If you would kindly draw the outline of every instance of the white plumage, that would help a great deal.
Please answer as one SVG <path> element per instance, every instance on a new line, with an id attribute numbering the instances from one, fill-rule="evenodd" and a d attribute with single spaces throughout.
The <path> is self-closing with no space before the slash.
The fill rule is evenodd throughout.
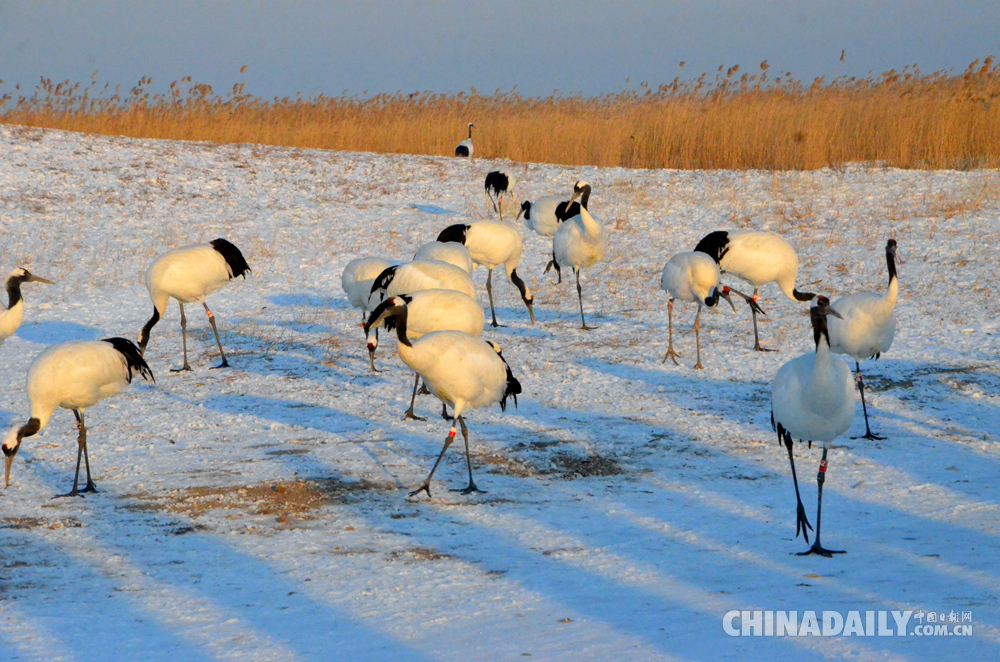
<path id="1" fill-rule="evenodd" d="M 460 142 L 457 146 L 455 152 L 455 157 L 472 157 L 474 154 L 474 147 L 472 141 L 472 130 L 476 126 L 472 123 L 468 123 L 468 138 Z"/>
<path id="2" fill-rule="evenodd" d="M 494 308 L 491 282 L 493 269 L 502 264 L 508 277 L 518 290 L 523 302 L 528 310 L 532 323 L 534 323 L 533 304 L 534 296 L 516 271 L 523 249 L 522 240 L 516 228 L 508 224 L 489 221 L 479 221 L 469 224 L 458 224 L 447 227 L 437 237 L 438 242 L 464 244 L 474 263 L 487 267 L 488 273 L 486 285 L 491 307 L 492 323 L 494 327 L 498 326 Z"/>
<path id="3" fill-rule="evenodd" d="M 525 200 L 522 204 L 516 220 L 524 216 L 526 226 L 531 230 L 542 236 L 553 237 L 562 221 L 557 214 L 557 209 L 561 203 L 567 203 L 566 198 L 559 196 L 544 196 L 532 201 Z"/>
<path id="4" fill-rule="evenodd" d="M 855 359 L 857 379 L 865 418 L 866 432 L 863 439 L 885 439 L 870 430 L 864 393 L 863 377 L 860 371 L 860 360 L 876 358 L 890 349 L 896 331 L 896 317 L 894 311 L 898 296 L 898 280 L 895 266 L 897 246 L 895 239 L 888 239 L 885 251 L 889 282 L 887 291 L 882 294 L 867 292 L 851 294 L 842 298 L 832 305 L 843 316 L 843 320 L 831 319 L 829 326 L 831 349 L 834 353 L 848 355 Z"/>
<path id="5" fill-rule="evenodd" d="M 22 323 L 24 314 L 24 300 L 20 289 L 22 284 L 28 282 L 37 282 L 49 284 L 55 284 L 51 281 L 37 276 L 22 268 L 16 268 L 9 273 L 6 285 L 6 289 L 8 297 L 8 308 L 0 313 L 0 346 L 9 337 L 15 333 Z"/>
<path id="6" fill-rule="evenodd" d="M 432 241 L 421 246 L 414 255 L 413 260 L 436 260 L 448 263 L 458 267 L 471 274 L 474 266 L 470 253 L 464 245 L 451 242 Z"/>
<path id="7" fill-rule="evenodd" d="M 379 302 L 378 300 L 370 301 L 372 285 L 377 277 L 386 269 L 392 266 L 390 262 L 382 258 L 372 257 L 364 257 L 351 260 L 342 271 L 342 286 L 350 301 L 352 306 L 361 310 L 363 323 L 366 318 L 366 314 L 371 312 Z"/>
<path id="8" fill-rule="evenodd" d="M 590 267 L 604 259 L 606 248 L 606 236 L 603 224 L 590 214 L 588 208 L 591 187 L 586 181 L 577 181 L 570 203 L 580 197 L 580 214 L 562 222 L 553 239 L 553 254 L 555 262 L 560 265 L 572 267 L 576 275 L 578 297 L 580 306 L 582 329 L 587 330 L 582 303 L 582 289 L 580 283 L 580 270 Z"/>
<path id="9" fill-rule="evenodd" d="M 672 256 L 665 265 L 661 277 L 661 288 L 671 296 L 668 305 L 669 343 L 663 362 L 670 358 L 677 365 L 676 356 L 672 344 L 672 319 L 673 303 L 675 299 L 690 303 L 696 303 L 698 307 L 694 327 L 696 332 L 697 362 L 694 369 L 703 369 L 700 358 L 700 315 L 702 304 L 713 308 L 721 297 L 725 299 L 733 306 L 728 287 L 719 285 L 720 272 L 718 266 L 712 258 L 701 252 L 683 252 Z"/>
<path id="10" fill-rule="evenodd" d="M 753 285 L 753 302 L 757 299 L 758 287 L 774 281 L 789 299 L 800 302 L 810 301 L 815 295 L 798 291 L 795 287 L 798 265 L 797 255 L 789 243 L 775 233 L 766 231 L 717 231 L 709 234 L 700 241 L 694 250 L 708 254 L 718 263 L 722 272 L 731 274 Z M 759 345 L 756 315 L 757 311 L 753 310 L 753 320 L 755 339 L 755 351 L 769 351 Z"/>
<path id="11" fill-rule="evenodd" d="M 839 312 L 832 308 L 827 297 L 818 297 L 815 305 L 810 311 L 816 346 L 815 351 L 800 356 L 784 364 L 779 370 L 772 384 L 772 419 L 780 441 L 785 443 L 791 465 L 797 500 L 797 536 L 800 531 L 808 542 L 807 529 L 812 529 L 806 517 L 799 492 L 792 449 L 792 439 L 822 442 L 824 446 L 818 477 L 818 499 L 816 536 L 813 546 L 806 554 L 815 553 L 829 557 L 832 552 L 823 548 L 820 543 L 822 491 L 827 467 L 827 453 L 830 442 L 848 430 L 852 423 L 855 411 L 855 391 L 849 367 L 841 360 L 833 356 L 830 350 L 827 316 L 841 317 Z"/>
<path id="12" fill-rule="evenodd" d="M 200 302 L 204 307 L 216 337 L 222 360 L 218 368 L 229 366 L 218 333 L 214 315 L 205 302 L 205 297 L 221 288 L 235 277 L 242 276 L 251 271 L 239 249 L 227 240 L 219 238 L 207 244 L 189 246 L 172 250 L 156 259 L 146 273 L 146 285 L 154 306 L 153 315 L 140 332 L 139 341 L 140 352 L 144 354 L 152 328 L 164 314 L 170 297 L 176 299 L 180 307 L 184 363 L 182 367 L 173 371 L 191 370 L 187 360 L 186 335 L 186 319 L 183 306 L 187 303 Z"/>
<path id="13" fill-rule="evenodd" d="M 152 373 L 134 344 L 125 338 L 111 338 L 99 341 L 71 341 L 49 347 L 36 358 L 29 369 L 26 380 L 26 386 L 32 411 L 27 423 L 10 431 L 3 441 L 2 449 L 6 457 L 5 481 L 9 485 L 10 468 L 23 438 L 32 436 L 45 428 L 57 408 L 72 409 L 77 418 L 79 430 L 77 468 L 72 491 L 65 496 L 76 496 L 81 455 L 86 459 L 87 486 L 79 492 L 96 491 L 90 474 L 89 459 L 87 455 L 84 411 L 103 399 L 120 393 L 136 373 L 151 380 Z"/>
<path id="14" fill-rule="evenodd" d="M 372 319 L 365 327 L 369 352 L 373 352 L 379 343 L 374 331 L 377 327 L 384 325 L 391 330 L 394 326 L 394 316 L 386 312 L 390 308 L 406 305 L 408 321 L 407 333 L 410 340 L 416 340 L 429 333 L 446 330 L 460 331 L 479 338 L 484 328 L 485 318 L 483 309 L 479 302 L 465 294 L 454 290 L 429 289 L 393 297 L 383 302 L 372 314 Z M 405 418 L 423 420 L 416 416 L 413 410 L 419 377 L 414 385 L 410 406 L 404 416 Z"/>
<path id="15" fill-rule="evenodd" d="M 430 495 L 430 481 L 442 457 L 456 436 L 455 420 L 460 423 L 465 441 L 469 475 L 469 486 L 462 493 L 479 491 L 473 480 L 467 428 L 462 417 L 463 412 L 499 402 L 504 410 L 507 398 L 513 396 L 516 405 L 516 395 L 521 392 L 520 384 L 513 376 L 495 343 L 487 342 L 461 331 L 435 331 L 412 341 L 408 336 L 408 320 L 407 305 L 388 307 L 382 315 L 393 314 L 396 318 L 395 325 L 398 337 L 398 352 L 401 360 L 421 377 L 435 396 L 454 409 L 454 420 L 441 452 L 425 482 L 409 495 L 413 496 L 424 490 Z"/>

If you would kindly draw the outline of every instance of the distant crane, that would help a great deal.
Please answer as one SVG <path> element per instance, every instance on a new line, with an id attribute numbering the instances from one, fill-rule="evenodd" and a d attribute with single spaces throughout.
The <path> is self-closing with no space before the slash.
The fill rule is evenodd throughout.
<path id="1" fill-rule="evenodd" d="M 239 249 L 224 238 L 218 238 L 207 244 L 189 246 L 172 250 L 156 259 L 146 273 L 146 285 L 154 305 L 153 315 L 139 333 L 139 351 L 143 355 L 149 340 L 151 330 L 165 312 L 169 299 L 174 297 L 179 303 L 184 362 L 182 368 L 170 370 L 175 372 L 192 370 L 187 360 L 185 303 L 202 302 L 216 337 L 222 360 L 216 368 L 229 367 L 219 337 L 214 315 L 205 302 L 205 297 L 219 289 L 236 277 L 243 276 L 251 270 Z"/>
<path id="2" fill-rule="evenodd" d="M 581 314 L 582 330 L 588 330 L 585 320 L 582 302 L 582 289 L 580 283 L 580 270 L 590 267 L 604 259 L 606 248 L 606 233 L 603 225 L 589 213 L 588 206 L 591 188 L 588 182 L 580 180 L 574 186 L 574 191 L 569 204 L 580 198 L 580 207 L 579 214 L 561 223 L 553 239 L 553 255 L 557 268 L 560 264 L 572 267 L 576 275 L 576 284 Z"/>
<path id="3" fill-rule="evenodd" d="M 814 298 L 816 294 L 799 292 L 795 287 L 798 267 L 797 255 L 789 243 L 775 233 L 763 231 L 715 231 L 704 237 L 693 250 L 708 254 L 718 263 L 722 272 L 732 274 L 754 286 L 752 300 L 756 302 L 759 287 L 770 282 L 777 283 L 786 296 L 793 301 L 806 302 Z M 755 338 L 754 351 L 774 351 L 760 346 L 756 316 L 759 309 L 751 306 Z"/>
<path id="4" fill-rule="evenodd" d="M 398 352 L 402 361 L 421 376 L 432 393 L 445 404 L 453 407 L 454 419 L 439 456 L 423 484 L 408 495 L 415 496 L 424 490 L 430 498 L 430 481 L 437 467 L 456 435 L 456 420 L 461 427 L 465 443 L 469 477 L 469 485 L 461 493 L 481 492 L 474 483 L 467 429 L 462 414 L 468 409 L 484 407 L 498 402 L 505 411 L 507 397 L 514 397 L 515 406 L 522 387 L 512 373 L 496 343 L 484 341 L 461 331 L 436 331 L 412 341 L 407 334 L 408 324 L 407 305 L 399 305 L 386 308 L 380 315 L 392 315 L 396 317 L 395 327 L 398 339 Z"/>
<path id="5" fill-rule="evenodd" d="M 29 282 L 38 282 L 48 284 L 55 284 L 51 281 L 37 276 L 22 268 L 16 268 L 9 273 L 6 285 L 8 300 L 7 310 L 0 312 L 0 346 L 9 337 L 15 333 L 22 323 L 24 314 L 24 302 L 21 291 L 22 284 Z"/>
<path id="6" fill-rule="evenodd" d="M 513 193 L 516 180 L 512 171 L 506 168 L 501 167 L 488 172 L 485 179 L 485 192 L 493 205 L 494 211 L 499 213 L 500 220 L 502 223 L 502 205 L 504 198 Z"/>
<path id="7" fill-rule="evenodd" d="M 74 413 L 79 431 L 76 470 L 72 491 L 62 496 L 78 496 L 86 492 L 96 492 L 96 486 L 92 480 L 87 449 L 87 432 L 84 416 L 85 410 L 103 399 L 120 393 L 136 374 L 153 381 L 153 373 L 132 341 L 117 336 L 98 341 L 71 341 L 51 346 L 40 354 L 33 362 L 27 374 L 26 384 L 31 408 L 30 418 L 25 424 L 10 431 L 2 441 L 2 450 L 6 457 L 5 482 L 9 487 L 11 466 L 24 438 L 33 436 L 45 428 L 56 408 L 71 409 Z M 86 462 L 87 483 L 84 489 L 77 490 L 81 458 Z"/>
<path id="8" fill-rule="evenodd" d="M 372 257 L 362 257 L 351 260 L 345 267 L 342 273 L 342 287 L 347 295 L 353 307 L 362 310 L 362 323 L 366 322 L 366 317 L 380 301 L 370 301 L 371 287 L 377 277 L 386 269 L 392 266 L 391 262 L 382 258 Z"/>
<path id="9" fill-rule="evenodd" d="M 516 228 L 508 224 L 489 221 L 478 221 L 470 224 L 458 224 L 450 226 L 441 231 L 437 238 L 438 242 L 453 242 L 465 245 L 474 263 L 486 266 L 488 273 L 486 287 L 490 302 L 493 328 L 498 326 L 496 318 L 491 285 L 492 270 L 502 263 L 508 276 L 518 290 L 528 311 L 532 324 L 534 324 L 533 302 L 534 298 L 532 292 L 516 272 L 523 248 L 520 236 Z"/>
<path id="10" fill-rule="evenodd" d="M 877 359 L 891 347 L 896 327 L 895 307 L 898 295 L 898 280 L 896 271 L 897 243 L 895 239 L 888 239 L 885 252 L 889 281 L 887 291 L 883 294 L 865 292 L 848 295 L 835 302 L 834 306 L 843 316 L 842 320 L 830 320 L 829 329 L 831 349 L 834 353 L 848 355 L 855 359 L 857 380 L 862 402 L 866 428 L 864 439 L 879 440 L 886 438 L 871 432 L 864 395 L 864 382 L 858 361 L 871 358 Z"/>
<path id="11" fill-rule="evenodd" d="M 855 391 L 849 367 L 831 353 L 827 316 L 841 317 L 840 313 L 830 306 L 829 298 L 819 296 L 810 311 L 816 350 L 788 361 L 780 368 L 772 384 L 772 423 L 777 431 L 779 444 L 783 441 L 788 452 L 797 499 L 797 521 L 796 538 L 801 531 L 808 544 L 808 529 L 812 528 L 807 520 L 799 491 L 793 456 L 793 439 L 823 442 L 823 451 L 817 478 L 818 488 L 817 521 L 814 543 L 810 549 L 800 555 L 816 554 L 827 557 L 840 552 L 823 548 L 820 542 L 822 495 L 827 468 L 827 454 L 830 443 L 850 428 L 855 414 Z"/>
<path id="12" fill-rule="evenodd" d="M 468 138 L 460 142 L 455 149 L 455 157 L 466 157 L 471 158 L 474 154 L 474 149 L 472 141 L 472 130 L 476 126 L 472 123 L 468 123 Z"/>

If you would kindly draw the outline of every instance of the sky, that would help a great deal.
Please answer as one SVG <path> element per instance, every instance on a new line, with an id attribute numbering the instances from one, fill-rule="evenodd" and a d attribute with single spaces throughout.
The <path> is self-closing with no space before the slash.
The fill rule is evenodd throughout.
<path id="1" fill-rule="evenodd" d="M 128 89 L 144 76 L 152 76 L 157 89 L 187 75 L 224 93 L 239 81 L 256 97 L 429 91 L 437 92 L 517 90 L 525 96 L 579 93 L 587 95 L 615 92 L 647 82 L 655 87 L 676 77 L 690 78 L 736 64 L 753 74 L 766 59 L 773 73 L 787 71 L 807 82 L 818 76 L 866 75 L 917 63 L 924 72 L 965 67 L 975 59 L 1000 54 L 1000 2 L 921 0 L 875 2 L 807 0 L 703 0 L 628 2 L 589 1 L 545 2 L 536 0 L 479 2 L 216 2 L 0 1 L 0 93 L 11 92 L 16 83 L 29 90 L 42 77 L 60 81 L 109 83 Z"/>

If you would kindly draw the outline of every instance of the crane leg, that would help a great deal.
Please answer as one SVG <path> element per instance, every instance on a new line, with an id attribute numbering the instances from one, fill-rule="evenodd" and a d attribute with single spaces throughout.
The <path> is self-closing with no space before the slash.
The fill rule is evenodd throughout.
<path id="1" fill-rule="evenodd" d="M 183 305 L 178 301 L 180 310 L 180 320 L 182 331 L 183 361 L 183 366 L 180 368 L 170 368 L 171 372 L 191 371 L 191 369 L 187 357 L 186 334 L 186 318 Z"/>
<path id="2" fill-rule="evenodd" d="M 797 502 L 797 515 L 796 538 L 801 533 L 808 544 L 808 531 L 813 530 L 807 519 L 803 503 L 802 503 L 795 469 L 793 451 L 793 442 L 790 433 L 782 427 L 780 422 L 777 427 L 779 438 L 779 445 L 783 440 L 786 447 L 790 461 Z"/>
<path id="3" fill-rule="evenodd" d="M 217 329 L 216 321 L 212 312 L 203 300 L 203 305 L 205 309 L 216 338 L 222 359 L 222 362 L 217 366 L 213 366 L 214 369 L 229 367 L 229 365 L 225 355 Z"/>
<path id="4" fill-rule="evenodd" d="M 866 434 L 859 438 L 871 440 L 883 440 L 887 437 L 874 434 L 870 429 L 865 398 L 864 395 L 864 388 L 863 377 L 860 368 L 859 362 L 856 361 L 856 372 L 858 385 L 860 392 L 866 427 Z M 852 439 L 857 439 L 860 437 L 852 437 Z"/>
<path id="5" fill-rule="evenodd" d="M 703 369 L 700 358 L 700 320 L 701 304 L 699 304 L 694 325 L 694 329 L 696 333 L 696 342 L 697 362 L 693 369 Z"/>
<path id="6" fill-rule="evenodd" d="M 816 554 L 829 558 L 834 554 L 842 554 L 847 552 L 840 550 L 829 550 L 823 547 L 820 542 L 822 497 L 823 485 L 825 481 L 825 475 L 827 468 L 827 449 L 824 445 L 824 448 L 817 478 L 818 488 L 817 523 L 815 540 L 811 548 L 805 552 L 797 553 L 801 556 Z"/>
<path id="7" fill-rule="evenodd" d="M 86 444 L 86 430 L 84 417 L 84 413 L 75 409 L 73 411 L 77 421 L 77 426 L 79 430 L 78 441 L 78 453 L 73 488 L 69 493 L 55 496 L 55 498 L 74 496 L 81 496 L 87 492 L 97 493 L 96 485 L 92 481 Z M 78 482 L 81 459 L 83 459 L 85 463 L 87 478 L 87 486 L 83 489 L 78 491 Z"/>
<path id="8" fill-rule="evenodd" d="M 471 459 L 469 444 L 469 439 L 467 427 L 462 417 L 457 417 L 460 424 L 465 444 L 469 478 L 469 486 L 461 490 L 457 489 L 450 490 L 452 491 L 456 491 L 466 495 L 474 492 L 485 493 L 485 491 L 479 489 L 475 484 L 473 478 Z"/>
<path id="9" fill-rule="evenodd" d="M 443 401 L 442 403 L 442 413 L 441 415 L 443 419 L 450 422 L 453 421 L 453 417 L 449 416 L 447 411 L 447 407 L 445 403 Z"/>
<path id="10" fill-rule="evenodd" d="M 674 299 L 671 298 L 668 302 L 668 350 L 662 362 L 665 363 L 669 357 L 676 365 L 679 365 L 676 359 L 680 355 L 674 351 L 672 343 L 672 314 Z"/>
<path id="11" fill-rule="evenodd" d="M 487 278 L 486 287 L 488 294 L 491 307 L 492 322 L 492 326 L 495 328 L 499 326 L 496 318 L 495 313 L 492 291 L 491 285 L 492 273 L 493 269 L 489 269 Z"/>
<path id="12" fill-rule="evenodd" d="M 456 428 L 453 422 L 449 432 L 445 439 L 443 447 L 436 461 L 424 482 L 419 488 L 408 493 L 408 497 L 412 497 L 417 495 L 422 491 L 426 492 L 429 498 L 431 497 L 430 486 L 430 481 L 446 451 L 454 440 L 456 433 Z"/>
<path id="13" fill-rule="evenodd" d="M 751 301 L 748 301 L 748 305 L 750 305 L 752 314 L 753 323 L 755 338 L 755 344 L 752 350 L 764 352 L 773 351 L 779 351 L 773 349 L 765 348 L 760 345 L 759 340 L 758 329 L 756 315 L 756 308 L 752 305 Z M 758 290 L 755 286 L 752 301 L 756 301 Z"/>
<path id="14" fill-rule="evenodd" d="M 592 330 L 597 327 L 587 327 L 585 320 L 582 302 L 582 290 L 580 280 L 580 269 L 573 268 L 576 274 L 576 288 L 578 293 L 578 297 L 582 324 L 581 330 Z"/>
<path id="15" fill-rule="evenodd" d="M 557 274 L 557 284 L 561 284 L 561 269 L 556 259 L 554 252 L 553 251 L 552 258 L 546 266 L 543 274 L 548 272 L 551 268 L 554 268 Z"/>
<path id="16" fill-rule="evenodd" d="M 414 410 L 415 398 L 417 394 L 417 391 L 420 380 L 420 375 L 418 373 L 414 384 L 410 407 L 404 414 L 404 419 L 418 420 L 423 421 L 427 419 L 415 415 Z"/>

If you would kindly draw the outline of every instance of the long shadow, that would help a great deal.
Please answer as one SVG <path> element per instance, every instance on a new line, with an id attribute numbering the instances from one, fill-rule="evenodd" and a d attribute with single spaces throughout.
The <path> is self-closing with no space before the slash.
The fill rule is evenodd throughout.
<path id="1" fill-rule="evenodd" d="M 272 567 L 225 544 L 217 536 L 185 534 L 176 517 L 129 509 L 120 496 L 105 491 L 87 499 L 79 512 L 82 529 L 110 552 L 119 554 L 146 577 L 188 593 L 225 611 L 226 616 L 248 623 L 258 632 L 269 637 L 273 645 L 279 645 L 306 659 L 326 660 L 333 649 L 344 655 L 357 655 L 361 659 L 375 652 L 383 659 L 428 660 L 420 652 L 359 622 L 359 618 L 337 606 L 308 597 L 300 584 L 287 581 Z M 77 651 L 106 660 L 106 648 L 90 652 L 89 638 L 97 637 L 108 645 L 121 633 L 120 604 L 109 604 L 104 597 L 89 606 L 80 622 L 89 639 L 74 640 Z M 83 577 L 102 577 L 102 572 L 77 558 L 68 570 Z M 129 597 L 140 619 L 157 619 L 156 612 L 151 614 Z M 89 626 L 92 621 L 113 624 L 107 631 L 96 632 Z M 167 659 L 176 659 L 174 647 L 166 647 Z M 57 550 L 64 560 L 73 557 L 64 550 Z M 173 638 L 181 634 L 167 633 L 161 636 Z M 185 575 L 178 573 L 178 567 L 184 567 Z"/>
<path id="2" fill-rule="evenodd" d="M 43 322 L 23 323 L 16 333 L 19 338 L 38 344 L 51 345 L 74 340 L 96 340 L 111 335 L 98 328 L 65 321 L 43 321 Z"/>
<path id="3" fill-rule="evenodd" d="M 188 640 L 150 621 L 149 614 L 111 579 L 88 565 L 74 561 L 66 551 L 43 537 L 24 529 L 0 527 L 0 542 L 9 561 L 0 572 L 0 599 L 8 602 L 9 608 L 29 621 L 29 626 L 44 635 L 45 639 L 26 649 L 17 645 L 17 629 L 0 634 L 0 655 L 6 659 L 30 658 L 26 651 L 38 647 L 53 653 L 63 649 L 71 650 L 75 660 L 103 662 L 110 658 L 127 659 L 164 659 L 207 660 L 215 657 L 205 655 Z"/>

